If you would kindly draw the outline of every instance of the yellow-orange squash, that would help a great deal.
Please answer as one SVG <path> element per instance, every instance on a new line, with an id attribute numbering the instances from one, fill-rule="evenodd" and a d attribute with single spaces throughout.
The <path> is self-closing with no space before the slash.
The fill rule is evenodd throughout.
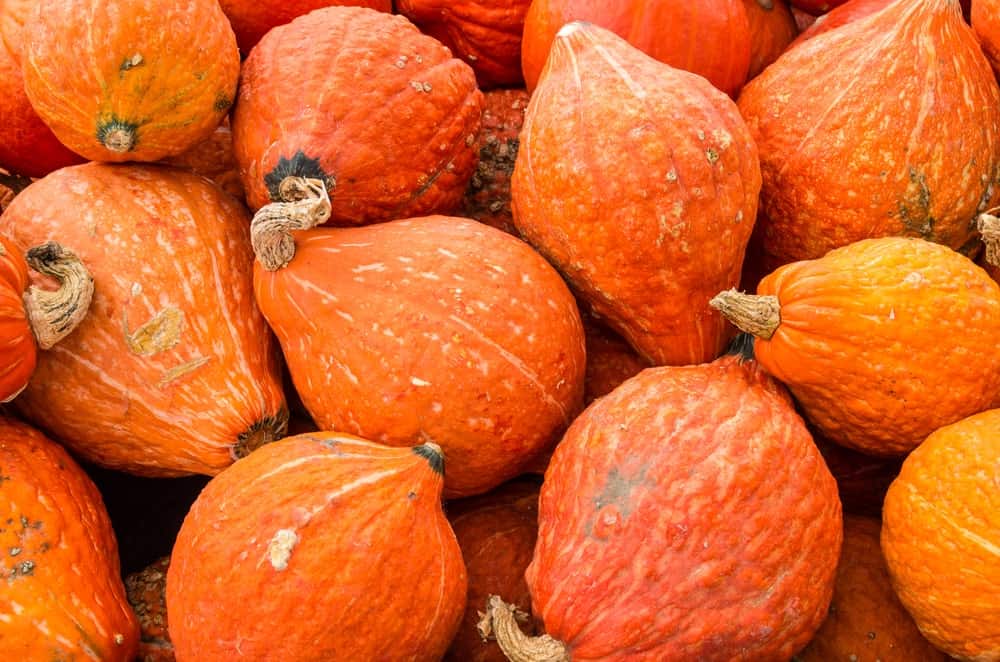
<path id="1" fill-rule="evenodd" d="M 64 449 L 28 425 L 0 416 L 0 566 L 0 647 L 6 660 L 99 660 L 109 662 L 133 662 L 139 636 L 136 618 L 128 604 L 119 571 L 118 549 L 111 523 L 100 495 L 92 481 Z"/>

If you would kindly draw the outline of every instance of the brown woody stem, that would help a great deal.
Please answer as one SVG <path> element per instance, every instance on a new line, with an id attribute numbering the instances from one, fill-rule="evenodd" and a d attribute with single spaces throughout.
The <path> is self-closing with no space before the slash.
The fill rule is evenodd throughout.
<path id="1" fill-rule="evenodd" d="M 780 305 L 776 296 L 768 295 L 751 295 L 738 292 L 734 288 L 719 294 L 709 302 L 712 307 L 718 310 L 732 323 L 741 330 L 765 340 L 770 339 L 780 324 Z"/>
<path id="2" fill-rule="evenodd" d="M 522 632 L 518 624 L 515 607 L 504 602 L 499 596 L 491 595 L 488 600 L 487 611 L 482 617 L 478 626 L 480 633 L 486 636 L 493 636 L 508 659 L 513 662 L 570 662 L 569 650 L 564 644 L 548 635 L 529 637 Z"/>
<path id="3" fill-rule="evenodd" d="M 266 444 L 279 440 L 286 435 L 289 416 L 287 409 L 282 408 L 275 415 L 264 417 L 238 436 L 237 441 L 232 448 L 232 455 L 234 459 L 242 459 L 255 450 Z"/>
<path id="4" fill-rule="evenodd" d="M 295 255 L 295 244 L 291 231 L 308 229 L 324 223 L 329 217 L 331 212 L 329 196 L 322 180 L 289 176 L 279 184 L 279 193 L 282 201 L 272 203 L 260 208 L 254 216 L 251 226 L 251 239 L 256 256 L 266 270 L 275 271 L 285 267 Z"/>
<path id="5" fill-rule="evenodd" d="M 1000 218 L 988 212 L 979 215 L 977 222 L 978 229 L 985 247 L 985 258 L 988 264 L 995 266 L 1000 266 Z"/>
<path id="6" fill-rule="evenodd" d="M 32 330 L 39 348 L 49 349 L 73 331 L 86 315 L 93 297 L 94 285 L 93 279 L 79 258 L 72 252 L 52 240 L 27 250 L 25 257 L 30 267 L 38 272 L 55 278 L 61 285 L 56 291 L 43 290 L 35 286 L 30 287 L 24 295 L 24 304 Z"/>

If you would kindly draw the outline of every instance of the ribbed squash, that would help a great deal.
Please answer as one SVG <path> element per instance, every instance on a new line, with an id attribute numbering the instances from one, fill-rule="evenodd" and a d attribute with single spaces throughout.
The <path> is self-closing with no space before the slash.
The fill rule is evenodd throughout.
<path id="1" fill-rule="evenodd" d="M 265 446 L 216 476 L 201 493 L 184 522 L 173 550 L 167 577 L 169 632 L 179 661 L 236 659 L 291 662 L 319 660 L 435 661 L 441 659 L 459 625 L 465 604 L 467 579 L 461 551 L 441 508 L 443 458 L 439 448 L 431 443 L 411 448 L 391 448 L 342 434 L 328 432 L 296 436 Z"/>
<path id="2" fill-rule="evenodd" d="M 93 483 L 64 449 L 28 425 L 0 415 L 0 547 L 3 551 L 0 587 L 0 642 L 5 660 L 99 660 L 109 662 L 132 662 L 139 634 L 136 618 L 128 604 L 119 571 L 118 549 L 112 527 L 100 495 Z"/>
<path id="3" fill-rule="evenodd" d="M 154 165 L 117 165 L 91 163 L 58 170 L 24 190 L 0 218 L 0 233 L 7 233 L 22 249 L 54 237 L 76 253 L 92 274 L 95 288 L 91 308 L 74 333 L 40 356 L 34 377 L 15 403 L 22 414 L 63 441 L 78 455 L 99 465 L 152 476 L 174 476 L 189 473 L 214 474 L 256 446 L 283 434 L 287 414 L 282 393 L 277 348 L 253 300 L 251 274 L 253 257 L 247 211 L 208 180 L 178 169 Z"/>

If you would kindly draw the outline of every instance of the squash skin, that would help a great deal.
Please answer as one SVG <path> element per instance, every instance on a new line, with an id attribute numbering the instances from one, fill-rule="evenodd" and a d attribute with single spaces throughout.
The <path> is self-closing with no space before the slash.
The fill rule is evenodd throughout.
<path id="1" fill-rule="evenodd" d="M 543 619 L 546 633 L 566 644 L 573 662 L 592 660 L 642 662 L 686 660 L 787 659 L 807 643 L 825 616 L 832 593 L 842 534 L 841 511 L 836 485 L 785 390 L 754 362 L 727 355 L 707 365 L 649 368 L 594 403 L 576 419 L 556 449 L 544 479 L 540 495 L 538 542 L 526 575 L 535 614 Z"/>
<path id="2" fill-rule="evenodd" d="M 431 440 L 443 447 L 449 466 L 444 486 L 447 499 L 486 492 L 522 472 L 534 457 L 552 446 L 582 407 L 585 354 L 584 332 L 575 301 L 556 271 L 523 241 L 483 224 L 458 217 L 430 216 L 354 228 L 322 228 L 295 233 L 296 255 L 286 267 L 267 272 L 258 260 L 254 265 L 255 295 L 261 310 L 277 336 L 298 394 L 320 429 L 344 431 L 396 447 Z"/>
<path id="3" fill-rule="evenodd" d="M 441 508 L 442 473 L 418 449 L 386 447 L 346 435 L 324 432 L 287 438 L 257 450 L 210 481 L 186 517 L 174 547 L 167 576 L 167 601 L 170 634 L 178 660 L 308 660 L 368 660 L 431 661 L 441 659 L 463 616 L 467 578 L 460 548 Z M 294 544 L 278 547 L 279 531 Z"/>
<path id="4" fill-rule="evenodd" d="M 211 134 L 233 104 L 240 67 L 239 55 L 233 31 L 215 0 L 158 0 L 138 3 L 127 0 L 42 0 L 25 21 L 23 65 L 25 89 L 34 109 L 65 146 L 88 159 L 102 161 L 153 161 L 185 151 Z"/>
<path id="5" fill-rule="evenodd" d="M 247 433 L 244 442 L 251 445 L 280 435 L 287 415 L 281 385 L 277 347 L 253 301 L 251 273 L 253 260 L 247 211 L 205 178 L 178 169 L 159 165 L 119 165 L 90 163 L 59 170 L 38 181 L 17 196 L 0 219 L 0 230 L 23 249 L 53 238 L 75 252 L 92 273 L 96 290 L 88 314 L 75 331 L 53 348 L 40 354 L 34 377 L 14 404 L 23 416 L 67 444 L 77 455 L 102 466 L 148 476 L 176 476 L 194 473 L 214 474 L 234 461 L 243 435 L 260 424 L 261 434 Z"/>
<path id="6" fill-rule="evenodd" d="M 760 151 L 762 175 L 763 247 L 768 257 L 767 270 L 792 261 L 818 258 L 830 250 L 864 238 L 897 235 L 919 237 L 971 254 L 978 248 L 973 218 L 997 203 L 1000 187 L 1000 89 L 969 27 L 964 23 L 957 3 L 949 1 L 902 0 L 879 12 L 798 44 L 742 90 L 738 103 Z M 928 121 L 932 117 L 947 117 L 949 121 Z"/>
<path id="7" fill-rule="evenodd" d="M 231 129 L 227 121 L 223 121 L 208 138 L 183 153 L 173 157 L 165 158 L 162 162 L 184 168 L 213 181 L 223 190 L 239 201 L 246 201 L 233 151 Z"/>
<path id="8" fill-rule="evenodd" d="M 169 567 L 169 555 L 158 559 L 148 566 L 129 575 L 125 580 L 126 593 L 130 604 L 138 619 L 140 631 L 140 640 L 137 653 L 137 662 L 174 662 L 176 658 L 169 638 L 166 608 L 166 574 Z"/>
<path id="9" fill-rule="evenodd" d="M 807 28 L 801 32 L 792 45 L 796 45 L 830 30 L 838 28 L 851 22 L 866 17 L 883 9 L 894 0 L 848 0 L 846 3 L 821 16 Z"/>
<path id="10" fill-rule="evenodd" d="M 890 237 L 860 241 L 830 252 L 822 258 L 785 265 L 762 280 L 756 293 L 779 297 L 781 322 L 771 339 L 754 341 L 755 355 L 764 368 L 788 386 L 807 417 L 829 440 L 872 455 L 903 455 L 914 448 L 936 429 L 987 408 L 1000 393 L 1000 349 L 994 340 L 1000 336 L 1000 288 L 986 273 L 967 258 L 939 244 L 913 238 Z"/>
<path id="11" fill-rule="evenodd" d="M 785 0 L 771 0 L 767 3 L 763 0 L 743 0 L 749 24 L 751 39 L 751 54 L 747 80 L 754 78 L 765 68 L 776 60 L 793 41 L 798 33 L 798 28 L 794 17 Z"/>
<path id="12" fill-rule="evenodd" d="M 1000 409 L 991 409 L 937 430 L 906 458 L 900 474 L 886 495 L 880 541 L 894 589 L 925 637 L 941 650 L 962 661 L 993 662 L 1000 660 L 1000 615 L 995 607 L 1000 601 L 1000 571 L 995 544 L 1000 538 L 1000 492 L 996 484 L 997 459 L 1000 454 Z"/>
<path id="13" fill-rule="evenodd" d="M 421 33 L 404 17 L 353 7 L 325 7 L 268 32 L 243 64 L 239 97 L 232 118 L 234 150 L 250 208 L 254 210 L 278 198 L 278 185 L 288 175 L 324 179 L 333 205 L 328 225 L 354 225 L 450 211 L 458 207 L 476 164 L 475 142 L 484 104 L 471 67 L 457 59 L 438 41 Z M 290 69 L 301 75 L 285 75 Z"/>
<path id="14" fill-rule="evenodd" d="M 0 236 L 0 402 L 6 401 L 21 391 L 32 375 L 36 366 L 38 349 L 24 305 L 23 296 L 28 284 L 27 264 L 20 249 L 8 238 Z"/>
<path id="15" fill-rule="evenodd" d="M 733 102 L 700 77 L 657 62 L 606 29 L 574 22 L 555 40 L 546 68 L 529 104 L 512 181 L 514 222 L 520 234 L 559 270 L 577 296 L 653 364 L 703 363 L 719 355 L 732 335 L 732 329 L 707 303 L 715 293 L 738 282 L 743 257 L 756 214 L 760 177 L 756 148 Z M 601 135 L 599 142 L 579 138 Z"/>
<path id="16" fill-rule="evenodd" d="M 971 3 L 970 14 L 971 26 L 982 48 L 983 52 L 995 73 L 1000 72 L 1000 3 L 996 0 L 975 0 Z"/>
<path id="17" fill-rule="evenodd" d="M 108 515 L 96 486 L 64 449 L 30 426 L 3 415 L 0 419 L 0 463 L 3 487 L 0 493 L 5 518 L 0 521 L 0 543 L 4 552 L 3 581 L 0 585 L 0 612 L 6 616 L 0 623 L 0 639 L 5 657 L 21 660 L 52 659 L 99 659 L 111 662 L 132 662 L 138 642 L 138 623 L 127 602 L 119 570 L 118 548 Z"/>

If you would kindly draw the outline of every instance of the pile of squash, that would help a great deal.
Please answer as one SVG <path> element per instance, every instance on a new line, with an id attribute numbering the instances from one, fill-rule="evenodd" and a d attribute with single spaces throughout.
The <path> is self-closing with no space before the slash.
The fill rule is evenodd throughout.
<path id="1" fill-rule="evenodd" d="M 0 21 L 0 473 L 0 658 L 7 660 L 350 661 L 1000 661 L 1000 283 L 1000 1 L 996 0 L 534 0 L 2 0 Z M 128 527 L 117 515 L 128 502 L 141 516 Z M 176 522 L 159 515 L 172 500 Z"/>

